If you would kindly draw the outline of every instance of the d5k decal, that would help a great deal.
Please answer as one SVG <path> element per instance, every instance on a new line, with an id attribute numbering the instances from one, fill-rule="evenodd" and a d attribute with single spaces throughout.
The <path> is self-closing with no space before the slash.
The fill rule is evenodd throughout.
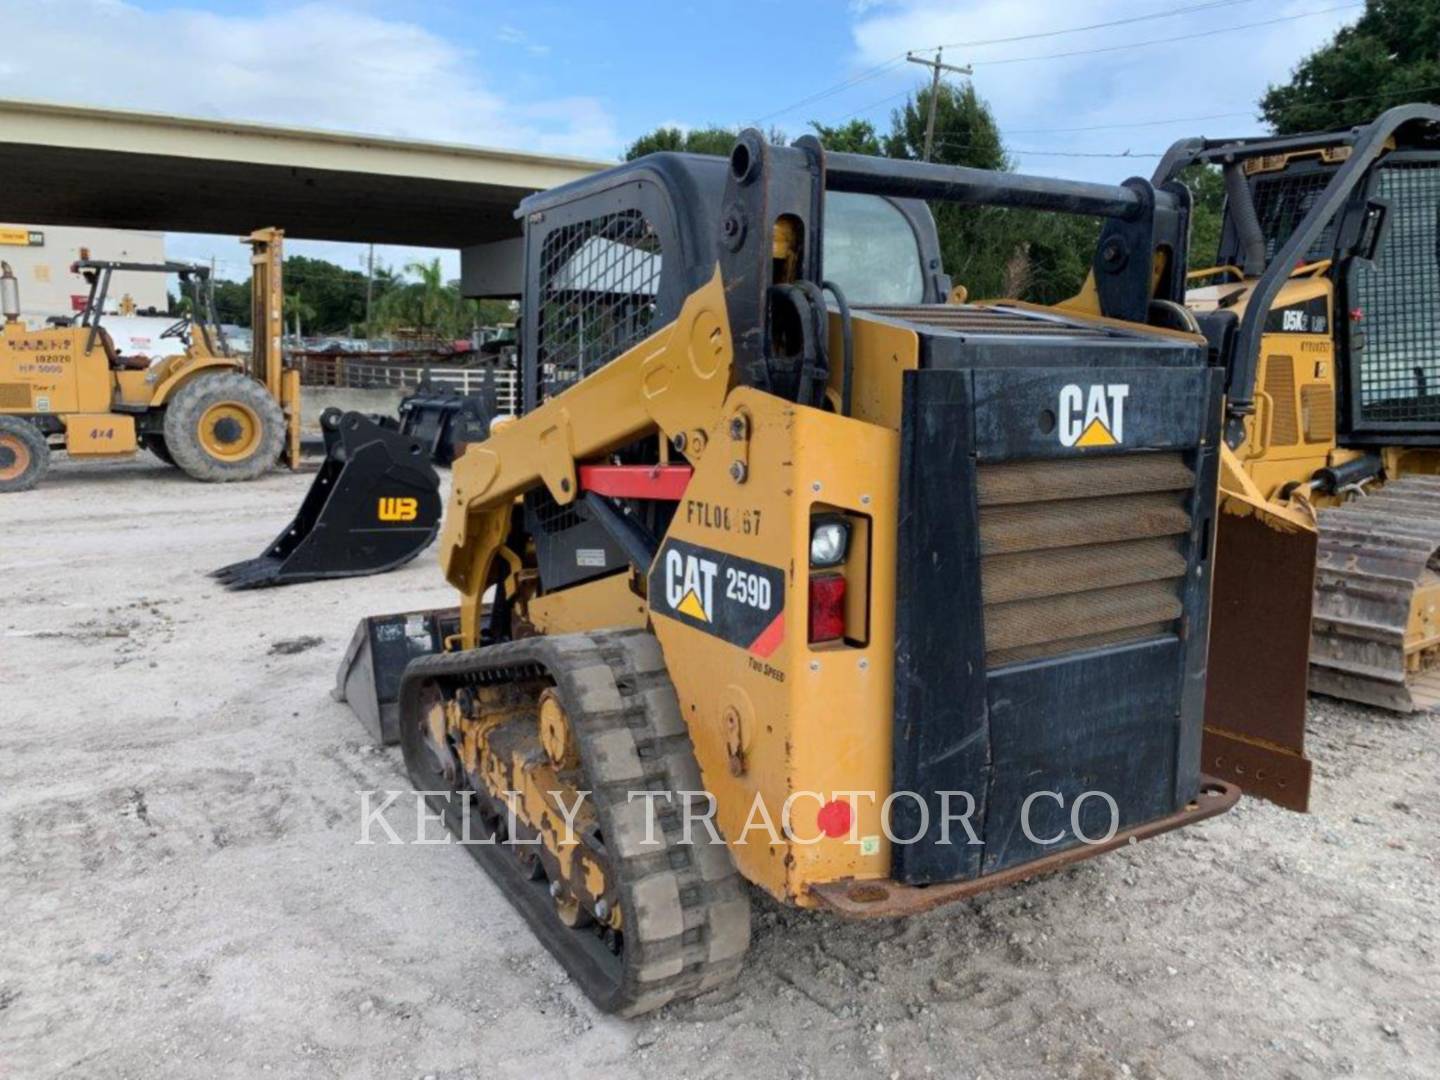
<path id="1" fill-rule="evenodd" d="M 720 638 L 763 658 L 772 655 L 783 639 L 785 582 L 783 570 L 671 538 L 661 547 L 648 591 L 652 610 Z"/>

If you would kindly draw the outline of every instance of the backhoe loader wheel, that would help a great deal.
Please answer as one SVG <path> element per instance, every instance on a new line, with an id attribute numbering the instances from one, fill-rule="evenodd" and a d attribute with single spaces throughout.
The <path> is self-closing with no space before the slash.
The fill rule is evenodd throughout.
<path id="1" fill-rule="evenodd" d="M 259 383 L 237 372 L 200 376 L 180 389 L 167 405 L 164 426 L 164 443 L 175 463 L 190 476 L 206 482 L 250 481 L 266 472 L 277 460 L 285 439 L 285 418 L 279 406 Z"/>
<path id="2" fill-rule="evenodd" d="M 32 424 L 16 417 L 0 416 L 0 493 L 24 491 L 34 487 L 49 468 L 50 452 L 45 435 Z"/>
<path id="3" fill-rule="evenodd" d="M 514 906 L 600 1010 L 630 1017 L 723 985 L 737 978 L 749 943 L 750 903 L 723 839 L 699 824 L 687 831 L 682 814 L 684 793 L 700 796 L 704 788 L 683 717 L 656 638 L 640 632 L 607 631 L 528 638 L 471 651 L 424 656 L 408 665 L 400 690 L 400 737 L 409 776 Z M 562 861 L 556 818 L 547 811 L 532 815 L 541 793 L 563 796 L 580 841 Z M 513 821 L 511 845 L 503 843 L 507 818 Z M 527 843 L 549 833 L 542 846 Z"/>

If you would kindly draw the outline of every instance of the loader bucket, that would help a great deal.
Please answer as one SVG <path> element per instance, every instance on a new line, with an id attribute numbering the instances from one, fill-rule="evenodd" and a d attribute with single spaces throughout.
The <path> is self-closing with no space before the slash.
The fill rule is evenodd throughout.
<path id="1" fill-rule="evenodd" d="M 485 385 L 479 394 L 468 395 L 447 387 L 433 385 L 427 380 L 422 382 L 415 392 L 401 401 L 398 407 L 400 431 L 421 442 L 435 465 L 449 468 L 468 443 L 488 439 L 491 419 L 497 412 L 493 369 L 487 371 Z"/>
<path id="2" fill-rule="evenodd" d="M 313 580 L 367 575 L 389 571 L 410 561 L 430 544 L 438 531 L 442 510 L 438 477 L 421 443 L 362 414 L 329 409 L 321 417 L 326 452 L 324 461 L 296 516 L 260 557 L 226 566 L 211 574 L 231 589 L 259 588 Z"/>
<path id="3" fill-rule="evenodd" d="M 1311 765 L 1304 753 L 1310 618 L 1317 555 L 1317 532 L 1299 513 L 1222 487 L 1218 509 L 1202 766 L 1205 772 L 1238 785 L 1247 793 L 1303 813 L 1308 809 Z"/>
<path id="4" fill-rule="evenodd" d="M 336 684 L 331 693 L 334 700 L 347 703 L 374 739 L 384 745 L 395 745 L 399 739 L 397 723 L 399 686 L 406 667 L 411 660 L 441 651 L 446 638 L 459 633 L 459 607 L 365 617 L 360 621 L 338 669 Z"/>

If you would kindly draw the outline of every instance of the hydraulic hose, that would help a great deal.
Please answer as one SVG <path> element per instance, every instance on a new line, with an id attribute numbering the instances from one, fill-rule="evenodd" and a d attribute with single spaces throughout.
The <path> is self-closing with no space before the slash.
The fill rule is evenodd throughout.
<path id="1" fill-rule="evenodd" d="M 1242 247 L 1241 268 L 1247 278 L 1258 277 L 1265 270 L 1265 238 L 1242 167 L 1238 162 L 1231 162 L 1224 167 L 1224 179 L 1229 209 Z"/>

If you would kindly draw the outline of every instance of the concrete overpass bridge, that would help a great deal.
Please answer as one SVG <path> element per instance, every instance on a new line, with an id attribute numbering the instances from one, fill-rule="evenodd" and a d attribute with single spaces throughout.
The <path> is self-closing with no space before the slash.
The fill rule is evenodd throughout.
<path id="1" fill-rule="evenodd" d="M 462 278 L 471 278 L 466 265 L 484 263 L 493 282 L 497 255 L 518 255 L 519 245 L 498 245 L 522 234 L 514 208 L 525 195 L 580 178 L 611 164 L 575 158 L 301 128 L 0 99 L 0 219 L 45 224 L 243 235 L 262 226 L 278 225 L 294 238 L 455 248 L 462 252 Z"/>

